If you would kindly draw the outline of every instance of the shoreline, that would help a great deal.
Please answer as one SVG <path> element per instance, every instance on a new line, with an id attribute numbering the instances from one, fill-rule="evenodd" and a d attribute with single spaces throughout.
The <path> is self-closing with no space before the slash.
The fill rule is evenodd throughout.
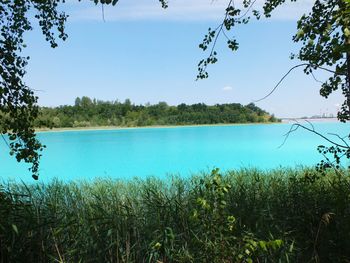
<path id="1" fill-rule="evenodd" d="M 101 126 L 83 127 L 51 128 L 53 129 L 47 128 L 36 128 L 35 131 L 36 133 L 57 132 L 64 132 L 87 131 L 94 131 L 121 130 L 144 129 L 152 129 L 157 128 L 166 129 L 186 127 L 190 128 L 191 127 L 219 127 L 232 126 L 255 125 L 260 125 L 283 124 L 291 124 L 297 121 L 306 121 L 304 120 L 310 121 L 314 123 L 337 122 L 337 119 L 302 119 L 282 118 L 280 122 L 267 122 L 245 123 L 236 123 L 202 124 L 180 125 L 165 125 L 143 126 L 136 126 L 132 127 L 122 126 Z"/>
<path id="2" fill-rule="evenodd" d="M 232 126 L 255 125 L 259 125 L 264 124 L 268 125 L 273 124 L 283 124 L 283 122 L 261 122 L 257 123 L 245 123 L 211 124 L 204 124 L 182 125 L 165 125 L 143 126 L 128 127 L 124 126 L 102 126 L 82 127 L 78 127 L 56 128 L 36 128 L 35 131 L 36 133 L 57 132 L 65 132 L 86 131 L 95 131 L 116 130 L 120 130 L 143 129 L 147 129 L 158 128 L 167 129 L 185 127 L 209 127 Z"/>

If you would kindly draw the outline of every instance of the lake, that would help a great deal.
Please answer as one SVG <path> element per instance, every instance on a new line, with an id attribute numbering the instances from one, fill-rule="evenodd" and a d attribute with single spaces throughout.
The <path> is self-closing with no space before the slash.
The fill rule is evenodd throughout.
<path id="1" fill-rule="evenodd" d="M 237 169 L 245 167 L 254 167 L 262 169 L 271 169 L 281 167 L 292 167 L 300 165 L 313 165 L 320 161 L 322 156 L 316 150 L 318 145 L 325 143 L 321 138 L 307 131 L 300 129 L 292 133 L 282 147 L 279 147 L 283 142 L 291 124 L 253 124 L 251 125 L 205 126 L 189 127 L 157 128 L 145 128 L 110 130 L 69 131 L 59 132 L 38 132 L 38 137 L 47 147 L 43 154 L 41 162 L 39 180 L 48 181 L 56 177 L 63 180 L 92 179 L 99 177 L 108 177 L 122 179 L 130 179 L 134 177 L 145 178 L 149 176 L 164 178 L 169 174 L 179 174 L 184 177 L 203 171 L 209 171 L 216 166 L 222 170 Z M 0 175 L 1 179 L 13 179 L 19 177 L 25 181 L 30 177 L 26 164 L 18 163 L 8 155 L 8 150 L 1 140 L 0 145 L 0 158 L 1 162 Z M 314 123 L 316 130 L 325 134 L 330 133 L 336 133 L 342 136 L 349 134 L 350 124 L 332 123 Z"/>

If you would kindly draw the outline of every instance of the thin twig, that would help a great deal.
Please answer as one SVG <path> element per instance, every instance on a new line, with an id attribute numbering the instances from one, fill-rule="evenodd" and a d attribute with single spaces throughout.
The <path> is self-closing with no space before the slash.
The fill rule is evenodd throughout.
<path id="1" fill-rule="evenodd" d="M 222 30 L 223 35 L 227 38 L 226 39 L 230 41 L 232 39 L 229 37 L 228 36 L 225 32 L 225 30 Z"/>
<path id="2" fill-rule="evenodd" d="M 253 103 L 259 102 L 265 99 L 275 92 L 275 91 L 284 80 L 294 69 L 304 66 L 314 68 L 315 70 L 319 69 L 338 75 L 345 75 L 340 73 L 324 67 L 311 64 L 307 63 L 303 63 L 292 67 L 288 71 L 278 82 L 272 90 L 266 95 L 264 97 L 257 100 L 253 101 Z M 311 71 L 311 73 L 313 77 L 313 73 Z M 315 79 L 316 81 L 318 80 L 316 79 Z"/>
<path id="3" fill-rule="evenodd" d="M 104 4 L 101 4 L 102 12 L 102 16 L 103 22 L 106 22 L 105 19 Z"/>
<path id="4" fill-rule="evenodd" d="M 339 136 L 338 134 L 333 133 L 329 133 L 327 134 L 332 135 L 338 138 L 348 147 L 349 147 L 348 143 L 346 142 L 344 138 L 346 138 L 346 136 L 344 137 Z"/>
<path id="5" fill-rule="evenodd" d="M 5 138 L 3 134 L 1 134 L 1 136 L 5 143 L 8 147 L 8 148 L 12 149 L 11 148 L 9 144 Z"/>
<path id="6" fill-rule="evenodd" d="M 271 91 L 266 95 L 264 97 L 257 100 L 253 101 L 254 103 L 259 102 L 265 99 L 271 95 L 279 86 L 283 81 L 294 69 L 304 66 L 308 66 L 310 64 L 306 63 L 304 63 L 294 66 L 288 70 L 288 72 L 282 77 Z"/>
<path id="7" fill-rule="evenodd" d="M 319 83 L 324 83 L 322 81 L 318 80 L 315 76 L 313 72 L 311 72 L 311 75 L 315 81 Z"/>
<path id="8" fill-rule="evenodd" d="M 254 0 L 250 5 L 242 16 L 238 17 L 238 21 L 239 20 L 245 17 L 251 9 L 257 0 Z"/>
<path id="9" fill-rule="evenodd" d="M 306 122 L 311 126 L 313 131 L 315 131 L 314 125 L 309 121 L 307 120 L 304 121 Z"/>

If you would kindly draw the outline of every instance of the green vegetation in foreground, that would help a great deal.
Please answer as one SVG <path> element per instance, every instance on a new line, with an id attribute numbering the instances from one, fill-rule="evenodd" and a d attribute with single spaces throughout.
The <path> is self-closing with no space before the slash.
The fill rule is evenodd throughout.
<path id="1" fill-rule="evenodd" d="M 125 182 L 103 179 L 90 183 L 64 183 L 56 181 L 49 184 L 37 184 L 29 186 L 13 183 L 3 186 L 0 197 L 1 254 L 1 262 L 187 262 L 347 262 L 350 258 L 350 178 L 347 171 L 342 175 L 337 175 L 330 171 L 324 176 L 320 176 L 314 169 L 292 170 L 283 169 L 267 172 L 250 169 L 230 172 L 220 176 L 218 170 L 189 179 L 173 178 L 168 182 L 155 179 L 137 180 Z"/>
<path id="2" fill-rule="evenodd" d="M 245 106 L 238 103 L 226 104 L 218 104 L 213 106 L 209 106 L 201 103 L 191 105 L 181 104 L 177 106 L 170 106 L 163 102 L 153 105 L 134 105 L 128 99 L 123 103 L 116 101 L 112 102 L 93 99 L 85 97 L 75 99 L 75 105 L 71 106 L 67 105 L 53 108 L 44 107 L 40 109 L 41 114 L 35 122 L 35 127 L 52 127 L 56 128 L 75 127 L 119 126 L 129 127 L 162 125 L 182 125 L 205 124 L 251 123 L 274 122 L 280 121 L 265 111 L 256 106 L 252 103 Z"/>

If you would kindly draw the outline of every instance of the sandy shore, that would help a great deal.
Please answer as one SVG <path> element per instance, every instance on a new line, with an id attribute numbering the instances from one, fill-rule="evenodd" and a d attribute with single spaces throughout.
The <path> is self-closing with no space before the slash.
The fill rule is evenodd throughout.
<path id="1" fill-rule="evenodd" d="M 232 126 L 249 125 L 272 124 L 290 124 L 298 122 L 300 123 L 304 123 L 307 121 L 314 123 L 317 122 L 338 122 L 337 118 L 311 118 L 307 119 L 295 118 L 281 118 L 281 122 L 276 122 L 254 123 L 242 123 L 220 124 L 208 124 L 186 125 L 165 125 L 143 126 L 132 127 L 120 126 L 103 126 L 85 127 L 53 128 L 52 129 L 46 128 L 39 128 L 35 129 L 37 133 L 44 132 L 65 132 L 82 131 L 115 130 L 140 129 L 162 128 L 166 129 L 167 128 L 192 127 L 199 127 Z"/>
<path id="2" fill-rule="evenodd" d="M 114 130 L 118 130 L 139 129 L 143 129 L 162 128 L 166 129 L 169 128 L 190 127 L 195 127 L 228 126 L 232 126 L 249 125 L 270 124 L 281 124 L 278 122 L 268 122 L 264 123 L 243 123 L 221 124 L 209 124 L 187 125 L 166 125 L 144 126 L 131 127 L 119 126 L 107 126 L 85 127 L 77 127 L 71 128 L 73 127 L 65 128 L 51 128 L 53 129 L 45 128 L 38 128 L 34 130 L 39 133 L 42 132 L 64 132 L 83 131 Z"/>

